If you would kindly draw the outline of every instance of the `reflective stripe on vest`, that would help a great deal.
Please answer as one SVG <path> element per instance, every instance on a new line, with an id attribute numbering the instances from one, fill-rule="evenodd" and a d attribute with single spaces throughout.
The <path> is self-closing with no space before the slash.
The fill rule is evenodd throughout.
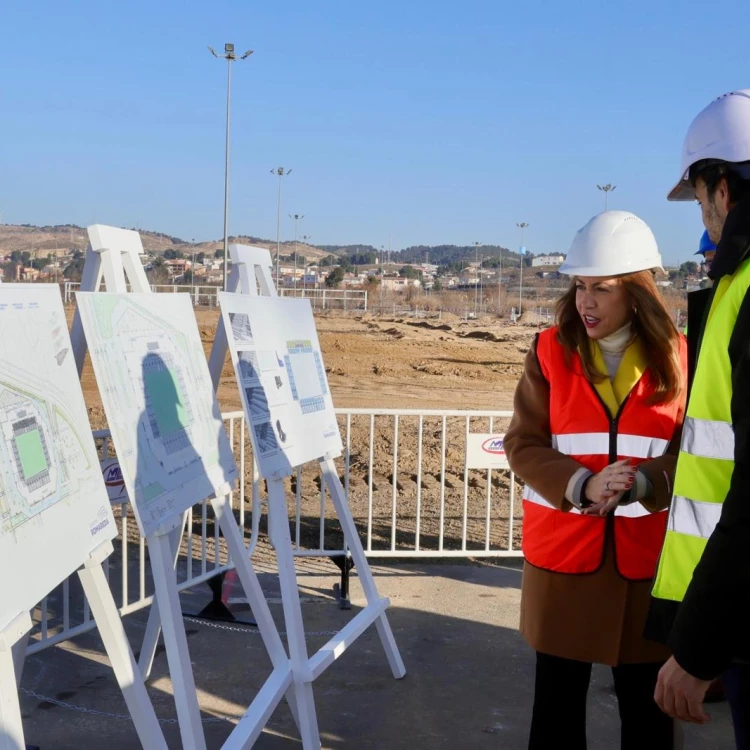
<path id="1" fill-rule="evenodd" d="M 681 450 L 692 455 L 729 461 L 734 461 L 734 453 L 735 441 L 733 428 L 731 423 L 687 417 L 684 424 Z"/>
<path id="2" fill-rule="evenodd" d="M 611 462 L 611 452 L 619 459 L 630 459 L 632 465 L 662 455 L 673 437 L 680 408 L 679 402 L 655 405 L 651 403 L 654 387 L 648 370 L 633 388 L 617 419 L 616 443 L 612 446 L 611 417 L 583 372 L 579 358 L 575 356 L 569 366 L 561 345 L 557 339 L 557 328 L 542 331 L 537 342 L 537 355 L 541 369 L 550 386 L 550 410 L 551 446 L 596 474 Z M 622 576 L 631 580 L 647 580 L 653 577 L 666 529 L 667 511 L 652 513 L 639 502 L 617 507 L 611 518 L 587 515 L 565 502 L 566 511 L 559 510 L 563 498 L 554 498 L 556 505 L 527 483 L 524 493 L 523 550 L 527 561 L 534 566 L 560 573 L 583 574 L 595 572 L 603 562 L 608 525 L 613 524 L 617 567 Z M 686 353 L 683 341 L 681 353 L 684 362 Z"/>
<path id="3" fill-rule="evenodd" d="M 613 514 L 626 518 L 638 518 L 653 514 L 639 502 L 635 502 L 625 505 L 618 505 Z M 556 510 L 555 506 L 550 503 L 541 495 L 528 485 L 526 485 L 523 494 L 523 499 L 549 509 Z M 573 507 L 567 512 L 571 514 L 582 514 L 582 510 Z"/>
<path id="4" fill-rule="evenodd" d="M 735 437 L 732 426 L 731 406 L 732 396 L 732 367 L 728 350 L 740 308 L 750 287 L 750 261 L 745 261 L 732 276 L 724 276 L 716 286 L 702 340 L 689 402 L 675 479 L 674 494 L 664 546 L 660 559 L 653 593 L 655 597 L 682 602 L 707 541 L 720 519 L 723 502 L 730 487 L 734 466 Z"/>
<path id="5" fill-rule="evenodd" d="M 586 433 L 559 435 L 552 435 L 552 447 L 567 455 L 609 455 L 609 432 L 605 433 Z M 664 439 L 635 435 L 617 434 L 617 455 L 643 459 L 648 459 L 665 454 L 669 441 Z"/>

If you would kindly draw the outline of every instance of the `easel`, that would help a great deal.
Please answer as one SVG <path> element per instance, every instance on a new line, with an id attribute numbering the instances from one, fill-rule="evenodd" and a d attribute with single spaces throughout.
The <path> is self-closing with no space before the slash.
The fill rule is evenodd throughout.
<path id="1" fill-rule="evenodd" d="M 106 540 L 92 551 L 77 572 L 117 680 L 123 694 L 141 744 L 148 749 L 166 750 L 167 746 L 154 710 L 140 676 L 102 566 L 113 550 L 111 542 Z M 0 631 L 0 724 L 3 734 L 0 738 L 0 748 L 10 750 L 25 747 L 17 689 L 22 672 L 26 645 L 32 625 L 30 614 L 26 611 L 21 613 Z"/>
<path id="2" fill-rule="evenodd" d="M 175 571 L 175 563 L 187 513 L 182 513 L 161 526 L 156 533 L 147 536 L 155 588 L 155 596 L 141 653 L 141 670 L 145 675 L 150 672 L 160 630 L 163 630 L 169 670 L 172 681 L 183 747 L 192 750 L 202 750 L 206 747 L 194 679 L 180 607 Z M 255 742 L 275 707 L 286 693 L 295 721 L 305 720 L 305 707 L 297 698 L 293 683 L 292 669 L 255 572 L 247 554 L 243 538 L 228 503 L 231 485 L 227 484 L 210 500 L 219 524 L 273 666 L 273 671 L 225 745 L 229 748 L 246 748 Z M 91 247 L 88 252 L 82 283 L 82 291 L 97 291 L 103 279 L 109 291 L 126 292 L 125 272 L 133 291 L 151 291 L 138 257 L 141 247 L 138 233 L 98 225 L 89 228 Z M 76 357 L 80 374 L 85 356 L 86 341 L 78 314 L 74 322 Z"/>
<path id="3" fill-rule="evenodd" d="M 291 539 L 288 522 L 286 493 L 283 476 L 266 477 L 268 486 L 269 532 L 277 557 L 283 608 L 289 646 L 291 669 L 299 711 L 299 726 L 305 750 L 316 750 L 321 747 L 312 684 L 356 639 L 375 623 L 392 672 L 396 679 L 402 678 L 406 672 L 386 614 L 390 601 L 380 597 L 351 514 L 344 489 L 339 479 L 332 456 L 325 456 L 319 461 L 324 480 L 329 491 L 343 531 L 345 540 L 360 576 L 367 604 L 347 625 L 312 657 L 308 656 Z M 278 296 L 271 280 L 269 251 L 260 248 L 231 245 L 232 270 L 227 291 L 257 296 L 259 286 L 263 296 Z M 228 349 L 226 331 L 221 318 L 209 360 L 209 367 L 215 387 L 218 383 Z M 233 561 L 239 562 L 232 552 Z M 241 747 L 228 744 L 224 747 Z"/>

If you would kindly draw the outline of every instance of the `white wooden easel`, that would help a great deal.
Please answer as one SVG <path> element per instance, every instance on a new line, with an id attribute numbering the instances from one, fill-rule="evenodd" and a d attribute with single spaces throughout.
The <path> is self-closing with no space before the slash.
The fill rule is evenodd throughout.
<path id="1" fill-rule="evenodd" d="M 102 566 L 113 550 L 112 542 L 107 541 L 97 547 L 77 571 L 92 613 L 142 746 L 148 749 L 167 750 L 167 745 L 153 707 L 139 673 L 120 617 Z M 0 632 L 0 724 L 3 734 L 0 738 L 0 750 L 22 750 L 25 746 L 17 689 L 23 667 L 26 645 L 32 625 L 30 613 L 22 612 Z"/>
<path id="2" fill-rule="evenodd" d="M 154 580 L 155 594 L 141 652 L 141 672 L 149 674 L 160 632 L 163 632 L 169 670 L 172 682 L 183 747 L 192 750 L 202 750 L 206 747 L 196 689 L 180 607 L 175 570 L 175 564 L 187 513 L 182 513 L 165 524 L 154 534 L 147 536 Z M 273 671 L 224 746 L 228 748 L 247 748 L 255 742 L 277 704 L 286 694 L 296 723 L 300 711 L 295 693 L 290 662 L 274 622 L 229 503 L 231 488 L 228 484 L 210 500 L 218 522 L 273 666 Z M 150 291 L 139 257 L 142 245 L 137 233 L 97 225 L 90 228 L 91 248 L 87 254 L 82 283 L 82 291 L 97 291 L 103 279 L 108 291 L 127 292 L 124 274 L 128 277 L 132 291 Z M 81 323 L 76 314 L 74 329 L 80 351 L 76 349 L 76 361 L 82 370 L 86 344 Z"/>
<path id="3" fill-rule="evenodd" d="M 325 456 L 320 459 L 321 470 L 342 527 L 346 544 L 350 551 L 362 584 L 367 604 L 347 625 L 312 657 L 308 655 L 287 512 L 287 503 L 284 477 L 266 477 L 268 485 L 269 532 L 277 557 L 292 676 L 299 715 L 299 724 L 304 750 L 316 750 L 321 747 L 312 684 L 348 647 L 374 623 L 377 629 L 391 669 L 396 680 L 405 677 L 406 671 L 386 614 L 390 601 L 380 597 L 351 514 L 332 456 Z M 227 291 L 255 295 L 278 296 L 270 272 L 272 266 L 269 252 L 265 249 L 238 245 L 230 245 L 232 268 Z M 225 328 L 221 317 L 209 361 L 209 368 L 215 387 L 218 386 L 228 347 Z M 233 562 L 239 562 L 232 551 Z M 229 744 L 225 747 L 241 747 Z"/>

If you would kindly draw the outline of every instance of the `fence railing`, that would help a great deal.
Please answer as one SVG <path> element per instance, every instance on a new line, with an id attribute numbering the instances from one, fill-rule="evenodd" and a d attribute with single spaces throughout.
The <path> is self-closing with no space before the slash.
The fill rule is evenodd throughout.
<path id="1" fill-rule="evenodd" d="M 512 412 L 363 409 L 337 409 L 346 451 L 336 462 L 353 515 L 369 558 L 423 558 L 520 557 L 521 496 L 514 474 L 507 470 L 468 470 L 466 448 L 470 432 L 504 432 Z M 296 556 L 303 557 L 331 557 L 347 555 L 341 530 L 317 466 L 309 463 L 288 480 L 289 514 Z M 153 595 L 145 541 L 139 533 L 126 496 L 112 501 L 120 536 L 104 568 L 122 616 L 150 606 Z M 176 568 L 179 591 L 189 590 L 233 567 L 209 504 L 205 501 L 190 508 Z M 266 500 L 255 464 L 243 411 L 222 414 L 239 470 L 239 484 L 231 495 L 231 505 L 244 536 L 249 555 L 258 555 Z M 96 628 L 76 575 L 72 576 L 41 602 L 33 614 L 36 632 L 26 652 L 33 653 Z M 94 432 L 101 460 L 114 458 L 109 430 Z"/>
<path id="2" fill-rule="evenodd" d="M 368 291 L 351 289 L 306 288 L 301 286 L 296 288 L 290 287 L 279 287 L 279 295 L 288 297 L 310 298 L 312 309 L 363 310 L 368 310 Z M 163 285 L 150 285 L 152 292 L 167 293 L 190 293 L 195 306 L 203 305 L 213 307 L 218 306 L 218 293 L 222 289 L 215 285 L 169 284 Z M 62 290 L 65 304 L 73 303 L 75 299 L 75 292 L 81 287 L 79 282 L 66 281 Z"/>

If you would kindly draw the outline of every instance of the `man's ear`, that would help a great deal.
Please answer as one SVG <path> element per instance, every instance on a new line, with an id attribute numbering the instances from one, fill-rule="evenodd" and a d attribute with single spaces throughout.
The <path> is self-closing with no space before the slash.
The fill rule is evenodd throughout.
<path id="1" fill-rule="evenodd" d="M 726 178 L 722 177 L 717 186 L 713 197 L 715 205 L 721 217 L 726 217 L 733 205 L 730 196 L 729 188 Z"/>

